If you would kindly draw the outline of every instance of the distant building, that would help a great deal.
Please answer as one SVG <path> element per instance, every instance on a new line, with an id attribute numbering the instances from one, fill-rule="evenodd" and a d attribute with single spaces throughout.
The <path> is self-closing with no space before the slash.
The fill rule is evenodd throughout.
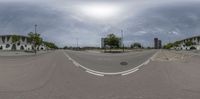
<path id="1" fill-rule="evenodd" d="M 177 47 L 174 47 L 174 49 L 183 50 L 189 50 L 193 48 L 197 49 L 195 50 L 200 50 L 200 36 L 196 36 L 188 38 L 178 41 L 175 42 L 179 42 Z M 188 46 L 185 44 L 188 42 L 192 42 L 192 45 Z"/>
<path id="2" fill-rule="evenodd" d="M 160 40 L 158 40 L 158 48 L 161 49 L 162 47 L 162 41 Z"/>
<path id="3" fill-rule="evenodd" d="M 105 48 L 105 38 L 101 38 L 101 48 Z"/>
<path id="4" fill-rule="evenodd" d="M 162 47 L 162 41 L 157 38 L 154 38 L 154 48 L 157 49 L 161 49 Z"/>
<path id="5" fill-rule="evenodd" d="M 154 48 L 157 49 L 158 49 L 158 38 L 154 38 Z"/>
<path id="6" fill-rule="evenodd" d="M 30 41 L 29 37 L 20 35 L 16 35 L 20 38 L 18 42 L 14 43 L 13 44 L 12 39 L 13 35 L 0 35 L 0 50 L 29 50 L 27 51 L 31 50 L 30 51 L 34 49 L 32 48 L 34 48 L 32 43 Z M 45 50 L 48 48 L 43 44 L 39 46 L 36 48 L 39 50 Z"/>

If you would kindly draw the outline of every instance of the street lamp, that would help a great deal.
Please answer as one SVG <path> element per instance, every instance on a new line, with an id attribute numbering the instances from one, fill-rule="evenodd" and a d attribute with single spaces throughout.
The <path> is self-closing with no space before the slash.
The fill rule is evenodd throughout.
<path id="1" fill-rule="evenodd" d="M 121 30 L 121 41 L 123 49 L 123 53 L 124 51 L 124 42 L 123 41 L 124 37 L 123 30 Z"/>
<path id="2" fill-rule="evenodd" d="M 167 32 L 168 36 L 168 42 L 170 43 L 171 42 L 170 38 L 170 34 L 173 34 L 171 32 Z"/>
<path id="3" fill-rule="evenodd" d="M 76 38 L 76 43 L 77 49 L 78 51 L 78 38 Z"/>
<path id="4" fill-rule="evenodd" d="M 36 41 L 35 40 L 33 41 L 35 49 L 35 55 L 36 53 L 36 49 L 37 51 L 36 46 Z M 35 26 L 35 35 L 36 37 L 37 29 L 37 24 L 33 25 Z M 34 36 L 34 38 L 35 38 L 35 37 Z"/>
<path id="5" fill-rule="evenodd" d="M 34 27 L 35 25 L 35 35 L 37 32 L 37 26 L 39 25 L 35 24 Z"/>

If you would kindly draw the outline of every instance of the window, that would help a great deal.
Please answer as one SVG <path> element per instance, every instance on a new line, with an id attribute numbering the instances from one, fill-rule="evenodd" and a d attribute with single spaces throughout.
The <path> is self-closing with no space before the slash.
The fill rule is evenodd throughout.
<path id="1" fill-rule="evenodd" d="M 6 48 L 9 48 L 10 46 L 10 44 L 6 44 Z"/>
<path id="2" fill-rule="evenodd" d="M 4 44 L 5 42 L 5 36 L 2 36 L 2 40 Z"/>
<path id="3" fill-rule="evenodd" d="M 24 46 L 22 46 L 21 45 L 20 50 L 24 50 Z"/>
<path id="4" fill-rule="evenodd" d="M 24 42 L 25 41 L 25 37 L 22 37 L 22 41 Z"/>
<path id="5" fill-rule="evenodd" d="M 7 43 L 10 39 L 10 36 L 7 36 Z"/>
<path id="6" fill-rule="evenodd" d="M 16 44 L 19 46 L 20 44 L 20 42 Z"/>
<path id="7" fill-rule="evenodd" d="M 27 38 L 27 43 L 31 43 L 31 39 L 29 38 Z"/>

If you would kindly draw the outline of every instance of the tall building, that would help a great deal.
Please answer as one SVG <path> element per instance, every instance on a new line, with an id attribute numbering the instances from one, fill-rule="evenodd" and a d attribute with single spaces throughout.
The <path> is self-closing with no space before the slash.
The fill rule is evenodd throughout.
<path id="1" fill-rule="evenodd" d="M 101 38 L 101 48 L 105 48 L 105 38 Z"/>
<path id="2" fill-rule="evenodd" d="M 154 38 L 154 48 L 157 49 L 161 49 L 162 47 L 162 41 L 157 38 Z"/>
<path id="3" fill-rule="evenodd" d="M 162 41 L 160 40 L 158 40 L 158 48 L 161 49 L 162 47 Z"/>
<path id="4" fill-rule="evenodd" d="M 154 48 L 157 49 L 158 49 L 158 38 L 154 38 Z"/>

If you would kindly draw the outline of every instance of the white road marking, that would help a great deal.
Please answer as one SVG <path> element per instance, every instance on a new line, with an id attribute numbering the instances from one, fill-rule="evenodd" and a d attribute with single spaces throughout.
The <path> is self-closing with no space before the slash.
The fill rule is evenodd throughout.
<path id="1" fill-rule="evenodd" d="M 99 74 L 92 72 L 88 70 L 86 70 L 86 72 L 97 76 L 105 76 L 103 74 Z"/>
<path id="2" fill-rule="evenodd" d="M 129 70 L 124 71 L 120 72 L 109 73 L 107 72 L 101 72 L 97 71 L 87 68 L 84 66 L 83 66 L 70 57 L 66 52 L 63 52 L 66 57 L 73 62 L 74 65 L 82 68 L 86 70 L 86 72 L 87 72 L 94 75 L 98 76 L 111 75 L 119 75 L 119 74 L 123 76 L 126 75 L 133 73 L 139 70 L 140 67 L 149 63 L 150 61 L 151 60 L 156 56 L 158 52 L 157 52 L 151 57 L 146 61 L 143 63 Z"/>
<path id="3" fill-rule="evenodd" d="M 162 51 L 160 50 L 154 54 L 150 59 L 150 60 L 154 60 L 158 53 Z"/>
<path id="4" fill-rule="evenodd" d="M 81 65 L 77 63 L 78 62 L 73 61 L 73 64 L 78 67 Z"/>
<path id="5" fill-rule="evenodd" d="M 143 65 L 147 65 L 150 61 L 149 58 L 147 61 L 143 63 Z"/>
<path id="6" fill-rule="evenodd" d="M 122 74 L 121 73 L 122 76 L 130 74 L 135 72 L 139 70 L 137 67 L 135 70 Z"/>

